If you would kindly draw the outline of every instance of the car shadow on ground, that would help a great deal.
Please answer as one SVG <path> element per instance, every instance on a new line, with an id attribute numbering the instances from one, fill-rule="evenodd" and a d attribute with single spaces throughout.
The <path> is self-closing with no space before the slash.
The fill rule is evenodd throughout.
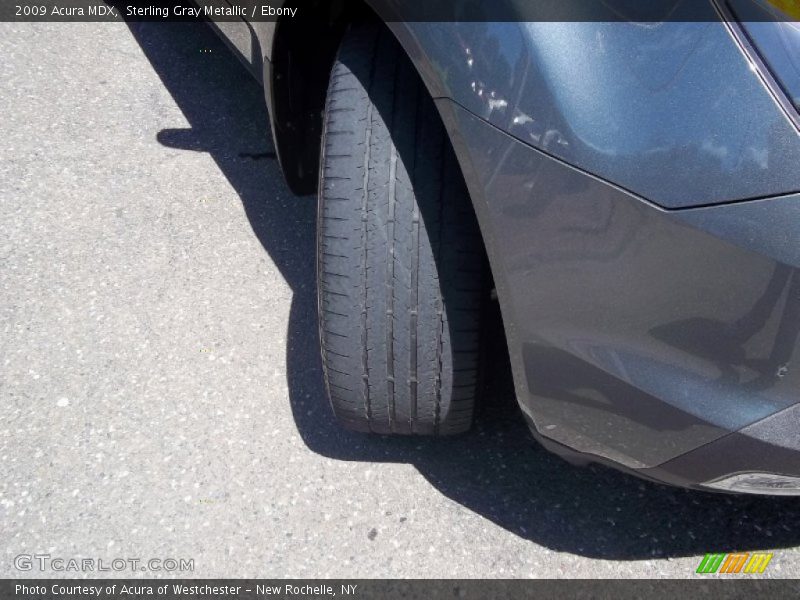
<path id="1" fill-rule="evenodd" d="M 315 201 L 312 197 L 293 198 L 282 181 L 272 145 L 262 91 L 235 57 L 205 24 L 129 23 L 131 33 L 189 122 L 190 127 L 153 132 L 164 146 L 209 153 L 239 195 L 256 236 L 293 291 L 287 343 L 287 375 L 291 406 L 298 431 L 309 449 L 324 456 L 347 461 L 411 463 L 442 494 L 514 534 L 554 550 L 605 559 L 643 559 L 685 556 L 709 552 L 784 548 L 800 544 L 800 501 L 795 499 L 730 496 L 693 492 L 649 483 L 600 466 L 577 468 L 546 452 L 531 437 L 516 405 L 501 336 L 494 340 L 496 360 L 477 425 L 471 433 L 452 439 L 391 438 L 350 433 L 334 425 L 322 384 L 317 331 L 314 263 Z"/>

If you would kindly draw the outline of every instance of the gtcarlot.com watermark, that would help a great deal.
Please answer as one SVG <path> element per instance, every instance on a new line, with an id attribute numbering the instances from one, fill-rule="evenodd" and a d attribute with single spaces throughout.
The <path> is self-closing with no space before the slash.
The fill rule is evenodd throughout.
<path id="1" fill-rule="evenodd" d="M 194 572 L 194 559 L 174 558 L 151 558 L 147 559 L 126 557 L 120 557 L 107 559 L 99 558 L 75 557 L 60 557 L 47 554 L 20 554 L 14 557 L 14 567 L 20 571 L 91 572 Z"/>

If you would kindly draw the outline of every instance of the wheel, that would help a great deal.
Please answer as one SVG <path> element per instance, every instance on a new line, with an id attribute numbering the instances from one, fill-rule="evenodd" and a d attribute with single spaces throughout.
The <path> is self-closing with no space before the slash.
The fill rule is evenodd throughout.
<path id="1" fill-rule="evenodd" d="M 318 199 L 317 268 L 321 350 L 326 387 L 335 416 L 347 428 L 378 433 L 441 435 L 462 433 L 471 427 L 478 385 L 482 307 L 487 291 L 487 268 L 483 243 L 463 179 L 435 106 L 407 57 L 392 35 L 380 25 L 358 25 L 346 32 L 331 73 L 324 117 Z"/>

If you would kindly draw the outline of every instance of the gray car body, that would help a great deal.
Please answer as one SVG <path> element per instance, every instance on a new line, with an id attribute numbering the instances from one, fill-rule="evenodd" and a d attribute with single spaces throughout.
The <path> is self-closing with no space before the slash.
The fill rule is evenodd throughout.
<path id="1" fill-rule="evenodd" d="M 390 27 L 411 58 L 437 104 L 458 156 L 485 240 L 501 306 L 518 398 L 536 436 L 549 448 L 573 460 L 607 462 L 646 477 L 692 487 L 736 473 L 755 471 L 800 476 L 800 367 L 796 364 L 800 316 L 800 141 L 796 117 L 749 55 L 733 25 L 711 18 L 703 22 L 628 23 L 624 22 L 389 22 Z M 290 183 L 304 177 L 313 183 L 313 167 L 289 152 L 291 123 L 280 104 L 287 75 L 274 56 L 284 22 L 216 24 L 264 85 L 279 156 Z"/>

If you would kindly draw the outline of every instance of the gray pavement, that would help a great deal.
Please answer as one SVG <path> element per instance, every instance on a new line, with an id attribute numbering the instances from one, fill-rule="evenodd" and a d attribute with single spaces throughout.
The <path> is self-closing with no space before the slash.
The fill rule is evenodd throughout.
<path id="1" fill-rule="evenodd" d="M 765 576 L 800 576 L 800 501 L 783 499 L 738 498 L 686 492 L 643 482 L 604 468 L 575 468 L 545 452 L 532 440 L 520 418 L 502 359 L 494 366 L 479 424 L 471 434 L 452 440 L 391 439 L 346 433 L 333 425 L 321 385 L 314 306 L 314 198 L 293 198 L 281 179 L 268 132 L 261 91 L 229 52 L 203 24 L 0 24 L 0 497 L 0 577 L 77 575 L 50 570 L 17 571 L 14 556 L 47 552 L 52 557 L 195 559 L 193 576 L 337 577 L 693 577 L 700 556 L 710 551 L 769 550 L 776 554 Z"/>

